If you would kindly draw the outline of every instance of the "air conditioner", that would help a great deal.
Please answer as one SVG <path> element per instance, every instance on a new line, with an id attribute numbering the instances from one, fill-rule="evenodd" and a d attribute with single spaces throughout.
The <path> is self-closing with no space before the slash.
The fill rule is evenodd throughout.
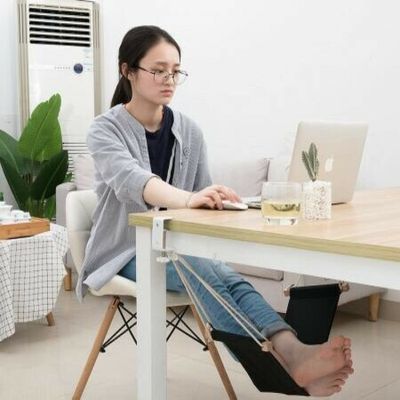
<path id="1" fill-rule="evenodd" d="M 24 126 L 35 106 L 55 93 L 60 93 L 62 101 L 61 109 L 59 118 L 61 127 L 64 149 L 69 151 L 71 169 L 74 155 L 87 153 L 86 140 L 87 132 L 90 124 L 96 115 L 100 113 L 100 65 L 99 42 L 99 15 L 98 4 L 90 1 L 65 0 L 18 0 L 19 58 L 20 76 L 19 83 L 20 117 L 21 128 Z"/>

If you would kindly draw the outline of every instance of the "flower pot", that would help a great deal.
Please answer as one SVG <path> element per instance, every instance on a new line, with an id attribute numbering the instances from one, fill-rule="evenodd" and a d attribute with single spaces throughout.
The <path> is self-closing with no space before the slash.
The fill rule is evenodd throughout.
<path id="1" fill-rule="evenodd" d="M 327 219 L 331 218 L 331 182 L 325 181 L 311 181 L 303 183 L 303 218 L 309 220 Z"/>

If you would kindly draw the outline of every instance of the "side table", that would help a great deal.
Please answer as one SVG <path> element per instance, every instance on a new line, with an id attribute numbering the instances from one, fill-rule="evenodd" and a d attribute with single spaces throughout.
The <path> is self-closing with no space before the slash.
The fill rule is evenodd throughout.
<path id="1" fill-rule="evenodd" d="M 68 248 L 66 228 L 55 224 L 51 224 L 50 231 L 29 237 L 16 239 L 0 240 L 0 342 L 15 333 L 15 323 L 31 321 L 46 317 L 47 321 L 50 326 L 55 324 L 52 313 L 65 272 L 63 257 Z"/>

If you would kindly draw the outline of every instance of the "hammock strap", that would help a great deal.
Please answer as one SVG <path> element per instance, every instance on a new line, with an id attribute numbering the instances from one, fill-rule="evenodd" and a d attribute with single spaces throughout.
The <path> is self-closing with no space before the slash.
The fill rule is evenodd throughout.
<path id="1" fill-rule="evenodd" d="M 175 253 L 172 255 L 169 251 L 168 256 L 173 263 L 192 300 L 195 305 L 200 305 L 201 303 L 194 292 L 186 278 L 182 279 L 183 273 L 180 269 L 181 268 L 176 261 L 177 259 L 183 266 L 183 267 L 191 273 L 215 299 L 232 317 L 246 332 L 260 347 L 265 348 L 265 347 L 260 341 L 257 336 L 263 340 L 268 342 L 267 338 L 253 325 L 218 293 L 203 279 L 199 276 L 185 259 Z M 209 319 L 210 319 L 202 306 L 198 307 L 204 312 L 204 316 Z"/>
<path id="2" fill-rule="evenodd" d="M 178 274 L 184 285 L 194 306 L 202 312 L 198 313 L 200 318 L 201 319 L 204 326 L 206 326 L 208 321 L 210 320 L 210 318 L 207 312 L 204 308 L 202 304 L 198 299 L 195 293 L 192 288 L 178 263 L 177 263 L 175 259 L 170 260 L 172 261 Z M 206 318 L 206 320 L 203 319 Z"/>

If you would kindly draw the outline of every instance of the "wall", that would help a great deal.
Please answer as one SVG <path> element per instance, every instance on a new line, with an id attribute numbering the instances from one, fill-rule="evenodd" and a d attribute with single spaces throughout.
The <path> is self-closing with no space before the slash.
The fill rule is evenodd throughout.
<path id="1" fill-rule="evenodd" d="M 370 129 L 359 177 L 359 188 L 399 185 L 400 158 L 398 154 L 400 148 L 398 110 L 400 103 L 400 30 L 398 23 L 400 5 L 397 1 L 345 0 L 330 1 L 310 0 L 295 1 L 285 0 L 279 2 L 258 0 L 250 2 L 228 0 L 193 2 L 155 0 L 144 2 L 101 0 L 103 51 L 103 110 L 107 110 L 117 79 L 117 50 L 122 37 L 127 30 L 135 25 L 156 24 L 170 32 L 181 45 L 183 52 L 183 66 L 190 74 L 189 80 L 180 87 L 172 105 L 195 119 L 203 129 L 208 145 L 210 158 L 243 156 L 244 148 L 249 156 L 267 155 L 272 156 L 288 153 L 298 121 L 308 119 L 368 121 Z M 2 63 L 0 63 L 1 96 L 0 101 L 0 129 L 16 132 L 17 109 L 16 92 L 16 51 L 15 0 L 4 0 L 0 29 L 3 45 Z M 3 188 L 4 181 L 0 176 L 0 183 Z"/>
<path id="2" fill-rule="evenodd" d="M 174 36 L 183 49 L 183 64 L 190 74 L 189 80 L 179 89 L 173 105 L 194 118 L 203 128 L 211 155 L 226 157 L 232 154 L 242 154 L 244 140 L 249 154 L 275 155 L 288 150 L 298 121 L 302 119 L 318 119 L 356 121 L 368 121 L 370 129 L 359 179 L 359 188 L 399 185 L 400 158 L 396 155 L 400 149 L 398 110 L 400 103 L 400 30 L 397 18 L 400 11 L 400 4 L 395 1 L 374 2 L 361 0 L 345 1 L 256 1 L 248 2 L 227 0 L 221 1 L 186 2 L 173 0 L 166 2 L 159 0 L 137 3 L 125 0 L 116 2 L 103 0 L 104 29 L 104 105 L 109 103 L 116 80 L 116 59 L 118 47 L 123 34 L 131 27 L 141 24 L 156 24 L 162 26 Z"/>
<path id="3" fill-rule="evenodd" d="M 7 0 L 2 2 L 0 17 L 1 22 L 0 26 L 1 48 L 0 77 L 0 129 L 10 134 L 15 136 L 18 130 L 17 105 L 18 98 L 17 97 L 17 39 L 16 12 L 16 2 L 12 0 Z M 4 192 L 5 198 L 8 201 L 15 204 L 10 190 L 7 184 L 1 166 L 0 169 L 0 191 Z"/>

